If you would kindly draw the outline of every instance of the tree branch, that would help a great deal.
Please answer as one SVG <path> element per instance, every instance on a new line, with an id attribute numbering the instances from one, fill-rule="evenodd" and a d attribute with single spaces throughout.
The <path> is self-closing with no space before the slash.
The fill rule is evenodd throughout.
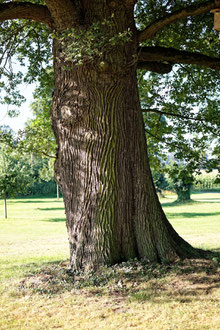
<path id="1" fill-rule="evenodd" d="M 14 19 L 28 19 L 43 23 L 44 23 L 50 27 L 54 26 L 53 25 L 53 21 L 49 11 L 46 6 L 25 2 L 8 2 L 10 3 L 6 3 L 0 4 L 0 21 L 2 21 Z"/>
<path id="2" fill-rule="evenodd" d="M 212 9 L 214 9 L 220 7 L 220 1 L 218 0 L 211 0 L 213 1 L 209 1 L 186 7 L 169 14 L 155 21 L 148 26 L 143 30 L 139 32 L 138 39 L 139 43 L 147 39 L 150 39 L 154 37 L 158 31 L 162 29 L 166 26 L 171 24 L 181 19 L 185 18 L 189 16 L 194 16 L 203 14 L 210 11 Z"/>
<path id="3" fill-rule="evenodd" d="M 139 69 L 143 69 L 149 71 L 155 72 L 161 74 L 165 74 L 169 73 L 172 69 L 172 65 L 171 64 L 153 61 L 149 62 L 139 61 L 138 59 L 138 63 L 137 68 Z"/>
<path id="4" fill-rule="evenodd" d="M 205 120 L 201 118 L 185 116 L 181 114 L 172 113 L 170 112 L 166 112 L 153 108 L 149 108 L 151 109 L 141 109 L 143 113 L 144 112 L 149 112 L 158 113 L 160 116 L 163 115 L 171 116 L 188 120 L 198 121 L 207 129 L 214 135 L 218 137 L 220 135 L 214 131 L 213 132 L 213 127 L 208 126 L 206 123 L 204 123 Z"/>
<path id="5" fill-rule="evenodd" d="M 220 58 L 217 58 L 204 55 L 197 52 L 193 53 L 194 52 L 183 51 L 172 48 L 158 47 L 142 47 L 138 53 L 138 62 L 142 63 L 155 62 L 155 61 L 162 62 L 167 62 L 170 64 L 180 63 L 187 64 L 194 64 L 204 66 L 216 70 L 220 70 Z"/>
<path id="6" fill-rule="evenodd" d="M 48 154 L 45 152 L 39 149 L 39 150 L 36 151 L 37 153 L 42 154 L 47 157 L 49 158 L 56 159 L 56 156 Z"/>
<path id="7" fill-rule="evenodd" d="M 149 112 L 158 113 L 160 115 L 164 115 L 178 117 L 185 119 L 197 120 L 199 119 L 193 118 L 179 114 L 169 112 L 165 112 L 154 108 L 150 108 L 148 109 L 141 109 L 143 113 L 144 112 Z"/>
<path id="8" fill-rule="evenodd" d="M 167 141 L 165 138 L 156 136 L 157 135 L 152 134 L 149 130 L 145 128 L 145 132 L 151 136 L 152 137 L 156 139 L 160 142 L 165 143 L 165 144 L 176 148 L 182 150 L 182 148 L 178 145 L 168 142 Z"/>

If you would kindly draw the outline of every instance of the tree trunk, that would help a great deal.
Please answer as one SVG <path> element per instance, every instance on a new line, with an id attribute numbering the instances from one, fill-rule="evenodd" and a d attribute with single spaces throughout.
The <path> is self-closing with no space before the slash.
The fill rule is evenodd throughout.
<path id="1" fill-rule="evenodd" d="M 7 195 L 8 194 L 4 193 L 4 218 L 7 219 Z"/>
<path id="2" fill-rule="evenodd" d="M 180 202 L 184 202 L 191 201 L 191 184 L 189 187 L 181 188 L 183 189 L 179 188 L 181 189 L 176 189 L 177 197 L 177 201 Z"/>
<path id="3" fill-rule="evenodd" d="M 64 198 L 70 249 L 70 264 L 73 269 L 82 270 L 95 269 L 101 265 L 118 263 L 135 257 L 148 259 L 154 261 L 171 261 L 179 257 L 184 257 L 199 253 L 176 234 L 167 220 L 161 207 L 154 187 L 148 162 L 144 127 L 138 94 L 136 74 L 136 66 L 134 62 L 137 46 L 132 13 L 125 12 L 123 6 L 117 5 L 117 12 L 113 13 L 116 23 L 115 32 L 125 31 L 129 27 L 133 33 L 132 40 L 124 44 L 115 46 L 106 53 L 101 60 L 98 59 L 92 63 L 84 63 L 79 66 L 64 61 L 62 48 L 58 41 L 54 41 L 54 51 L 55 89 L 52 108 L 52 125 L 58 145 L 55 167 L 56 178 L 59 183 Z M 101 22 L 106 14 L 107 9 L 103 12 L 104 5 L 94 7 L 95 0 L 87 4 L 87 23 L 98 17 Z"/>
<path id="4" fill-rule="evenodd" d="M 57 200 L 59 200 L 59 185 L 57 183 Z"/>

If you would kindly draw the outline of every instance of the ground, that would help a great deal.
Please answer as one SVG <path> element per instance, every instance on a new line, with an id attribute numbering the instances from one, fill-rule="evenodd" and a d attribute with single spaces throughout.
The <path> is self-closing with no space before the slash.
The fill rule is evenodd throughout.
<path id="1" fill-rule="evenodd" d="M 1 279 L 0 288 L 0 329 L 95 329 L 190 329 L 220 329 L 220 272 L 218 255 L 211 260 L 190 260 L 180 261 L 173 265 L 163 265 L 151 264 L 146 260 L 142 262 L 135 260 L 108 268 L 104 268 L 97 273 L 93 273 L 86 275 L 69 273 L 67 268 L 68 248 L 62 201 L 57 201 L 53 199 L 24 199 L 20 200 L 10 200 L 8 204 L 9 220 L 3 220 L 3 203 L 0 204 L 0 239 L 1 243 L 0 266 L 0 275 Z M 173 203 L 175 196 L 171 195 L 162 200 L 164 209 L 173 226 L 188 241 L 195 246 L 214 250 L 220 253 L 220 193 L 203 193 L 192 195 L 194 202 L 182 205 Z"/>

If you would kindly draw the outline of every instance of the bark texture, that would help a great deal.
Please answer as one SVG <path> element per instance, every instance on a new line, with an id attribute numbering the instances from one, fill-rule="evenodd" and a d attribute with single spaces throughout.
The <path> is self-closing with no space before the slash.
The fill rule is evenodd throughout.
<path id="1" fill-rule="evenodd" d="M 177 234 L 167 220 L 160 205 L 153 183 L 148 163 L 144 128 L 138 95 L 136 75 L 136 66 L 134 58 L 137 54 L 137 43 L 136 30 L 134 26 L 133 13 L 121 4 L 117 4 L 117 11 L 112 1 L 108 6 L 98 1 L 82 1 L 86 9 L 84 13 L 84 24 L 88 25 L 97 20 L 102 21 L 105 17 L 109 17 L 114 14 L 115 23 L 112 33 L 122 32 L 130 28 L 133 33 L 131 41 L 111 48 L 105 53 L 101 59 L 78 66 L 64 61 L 65 53 L 58 40 L 54 42 L 55 89 L 52 110 L 52 124 L 58 146 L 55 168 L 56 176 L 64 197 L 70 248 L 70 262 L 73 269 L 81 269 L 85 270 L 94 269 L 104 264 L 113 264 L 136 257 L 141 258 L 146 258 L 153 261 L 172 261 L 178 257 L 197 256 L 200 252 L 194 249 Z"/>

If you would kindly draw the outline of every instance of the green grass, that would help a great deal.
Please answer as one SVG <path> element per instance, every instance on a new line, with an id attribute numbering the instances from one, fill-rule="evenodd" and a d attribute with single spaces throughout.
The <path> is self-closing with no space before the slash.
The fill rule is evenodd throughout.
<path id="1" fill-rule="evenodd" d="M 102 269 L 97 273 L 86 275 L 70 276 L 66 269 L 68 254 L 68 244 L 63 203 L 54 199 L 38 199 L 29 199 L 9 200 L 8 205 L 8 220 L 3 219 L 3 202 L 0 203 L 0 329 L 89 329 L 188 329 L 220 329 L 220 276 L 218 260 L 188 260 L 171 265 L 161 265 L 145 263 L 134 261 Z M 175 195 L 169 195 L 161 201 L 165 211 L 172 224 L 182 237 L 195 246 L 220 251 L 220 194 L 214 193 L 197 193 L 192 195 L 193 201 L 187 204 L 175 204 Z"/>
<path id="2" fill-rule="evenodd" d="M 3 203 L 1 200 L 0 209 L 0 239 L 1 245 L 0 262 L 1 266 L 0 277 L 13 277 L 22 276 L 23 272 L 44 263 L 58 261 L 68 258 L 68 247 L 67 234 L 65 224 L 65 216 L 62 201 L 57 201 L 54 199 L 21 199 L 17 200 L 8 200 L 8 220 L 3 219 Z"/>

